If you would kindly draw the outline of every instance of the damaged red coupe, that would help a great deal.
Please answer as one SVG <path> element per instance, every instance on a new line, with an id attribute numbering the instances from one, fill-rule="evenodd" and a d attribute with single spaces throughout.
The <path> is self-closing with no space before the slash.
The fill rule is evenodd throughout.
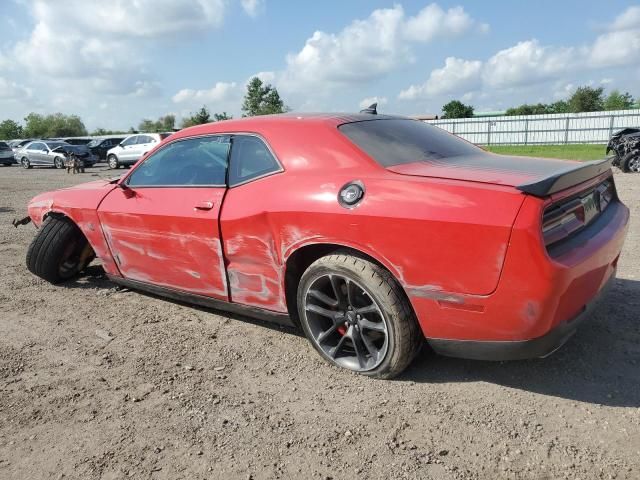
<path id="1" fill-rule="evenodd" d="M 547 356 L 571 336 L 614 276 L 630 213 L 618 198 L 608 161 L 586 163 L 492 155 L 433 126 L 405 118 L 364 113 L 352 115 L 290 114 L 232 120 L 188 128 L 168 137 L 118 181 L 98 181 L 39 195 L 29 203 L 29 216 L 39 229 L 27 255 L 28 270 L 54 284 L 72 278 L 97 256 L 110 280 L 119 285 L 217 309 L 247 313 L 300 326 L 316 350 L 331 364 L 374 377 L 392 378 L 408 366 L 425 340 L 440 354 L 476 359 L 504 360 Z"/>

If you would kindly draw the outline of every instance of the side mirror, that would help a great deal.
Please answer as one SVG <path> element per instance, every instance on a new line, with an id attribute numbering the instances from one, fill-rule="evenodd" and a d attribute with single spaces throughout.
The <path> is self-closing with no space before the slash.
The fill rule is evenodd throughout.
<path id="1" fill-rule="evenodd" d="M 131 198 L 135 196 L 136 196 L 136 192 L 132 189 L 124 182 L 120 181 L 122 182 L 118 182 L 117 186 L 121 189 L 126 198 Z"/>

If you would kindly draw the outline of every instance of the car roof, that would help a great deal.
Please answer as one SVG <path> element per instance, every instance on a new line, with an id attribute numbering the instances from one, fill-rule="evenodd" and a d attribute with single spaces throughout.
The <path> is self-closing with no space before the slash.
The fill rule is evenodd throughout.
<path id="1" fill-rule="evenodd" d="M 281 114 L 246 117 L 209 123 L 186 128 L 172 134 L 171 140 L 196 135 L 215 133 L 247 132 L 258 133 L 280 127 L 284 128 L 304 125 L 305 128 L 322 127 L 335 127 L 347 123 L 366 121 L 396 119 L 403 119 L 414 121 L 408 117 L 378 114 L 360 113 L 326 113 L 304 112 L 290 112 Z"/>

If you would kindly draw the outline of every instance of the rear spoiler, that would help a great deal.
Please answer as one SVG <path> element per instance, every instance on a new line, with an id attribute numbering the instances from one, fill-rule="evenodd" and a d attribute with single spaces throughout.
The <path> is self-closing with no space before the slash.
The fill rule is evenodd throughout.
<path id="1" fill-rule="evenodd" d="M 602 160 L 589 162 L 571 169 L 555 173 L 549 176 L 536 181 L 519 185 L 516 188 L 521 191 L 535 196 L 542 197 L 555 193 L 588 180 L 597 176 L 610 169 L 612 160 L 610 157 Z"/>

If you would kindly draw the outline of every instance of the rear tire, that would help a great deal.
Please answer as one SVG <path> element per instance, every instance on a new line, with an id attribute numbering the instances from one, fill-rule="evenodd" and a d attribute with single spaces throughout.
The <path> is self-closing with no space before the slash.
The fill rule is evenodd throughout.
<path id="1" fill-rule="evenodd" d="M 85 237 L 76 225 L 66 218 L 48 217 L 29 247 L 26 258 L 27 268 L 35 275 L 51 283 L 56 284 L 69 279 L 73 277 L 86 267 L 95 256 Z"/>
<path id="2" fill-rule="evenodd" d="M 108 164 L 110 169 L 116 169 L 120 168 L 120 165 L 118 159 L 115 155 L 109 155 L 108 159 L 107 157 Z"/>
<path id="3" fill-rule="evenodd" d="M 640 173 L 640 151 L 635 150 L 628 153 L 621 159 L 620 164 L 622 171 L 626 173 Z"/>
<path id="4" fill-rule="evenodd" d="M 297 301 L 299 318 L 305 334 L 313 346 L 324 359 L 334 365 L 365 375 L 378 378 L 393 378 L 402 372 L 413 360 L 420 350 L 424 339 L 410 303 L 399 284 L 386 269 L 370 261 L 347 252 L 339 252 L 321 258 L 310 265 L 302 276 L 298 288 Z"/>

